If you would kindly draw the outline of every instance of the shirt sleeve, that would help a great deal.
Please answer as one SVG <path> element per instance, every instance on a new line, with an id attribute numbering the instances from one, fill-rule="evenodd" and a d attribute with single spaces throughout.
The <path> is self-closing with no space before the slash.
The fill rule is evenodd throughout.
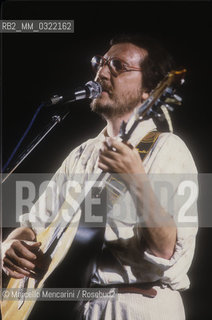
<path id="1" fill-rule="evenodd" d="M 173 134 L 161 134 L 161 137 L 152 153 L 152 160 L 149 169 L 150 180 L 153 186 L 155 186 L 155 182 L 160 183 L 162 187 L 167 187 L 168 193 L 168 197 L 162 197 L 161 194 L 157 195 L 160 202 L 164 209 L 174 217 L 177 228 L 177 239 L 173 256 L 168 260 L 154 255 L 147 249 L 144 253 L 144 259 L 156 266 L 160 271 L 162 284 L 169 285 L 172 289 L 179 290 L 183 290 L 189 287 L 189 281 L 187 274 L 193 259 L 195 248 L 195 241 L 198 228 L 197 207 L 198 186 L 197 177 L 197 170 L 191 154 L 184 142 L 180 138 Z"/>

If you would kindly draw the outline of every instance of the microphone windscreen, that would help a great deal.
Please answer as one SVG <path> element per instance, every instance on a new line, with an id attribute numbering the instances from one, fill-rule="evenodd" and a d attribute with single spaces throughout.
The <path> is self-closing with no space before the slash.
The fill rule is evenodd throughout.
<path id="1" fill-rule="evenodd" d="M 85 84 L 86 88 L 87 86 L 88 92 L 87 98 L 94 99 L 101 95 L 102 91 L 102 87 L 101 86 L 98 82 L 94 81 L 90 81 Z"/>

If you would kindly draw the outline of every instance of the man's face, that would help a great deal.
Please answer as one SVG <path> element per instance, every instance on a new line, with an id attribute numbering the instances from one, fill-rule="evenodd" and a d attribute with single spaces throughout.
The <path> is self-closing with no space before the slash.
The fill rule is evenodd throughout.
<path id="1" fill-rule="evenodd" d="M 114 76 L 111 72 L 109 67 L 106 63 L 104 66 L 100 67 L 95 77 L 95 81 L 99 82 L 102 86 L 102 94 L 98 98 L 93 100 L 91 104 L 91 109 L 96 112 L 102 115 L 108 119 L 121 116 L 126 114 L 132 111 L 135 107 L 139 106 L 144 99 L 145 94 L 142 89 L 142 71 L 129 71 L 120 73 L 118 76 Z M 113 45 L 110 49 L 103 57 L 107 59 L 112 58 L 118 58 L 126 62 L 130 66 L 140 68 L 140 62 L 143 61 L 147 53 L 145 50 L 138 47 L 130 43 L 122 43 Z"/>

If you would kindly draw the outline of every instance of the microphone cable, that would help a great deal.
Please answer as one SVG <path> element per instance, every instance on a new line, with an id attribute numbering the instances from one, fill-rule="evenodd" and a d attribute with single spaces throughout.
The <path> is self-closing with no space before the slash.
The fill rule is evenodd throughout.
<path id="1" fill-rule="evenodd" d="M 31 120 L 24 133 L 13 150 L 7 161 L 3 167 L 2 170 L 3 174 L 4 172 L 7 168 L 12 160 L 14 156 L 24 139 L 27 135 L 31 128 L 33 124 L 41 109 L 44 107 L 45 103 L 41 103 L 35 112 Z"/>

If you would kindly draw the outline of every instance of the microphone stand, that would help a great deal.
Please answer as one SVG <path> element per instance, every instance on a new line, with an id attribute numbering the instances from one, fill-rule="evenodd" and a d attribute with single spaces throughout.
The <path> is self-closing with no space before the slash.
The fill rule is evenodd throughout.
<path id="1" fill-rule="evenodd" d="M 2 180 L 2 183 L 4 183 L 7 179 L 14 171 L 28 156 L 39 144 L 51 131 L 55 126 L 63 121 L 67 116 L 70 112 L 70 111 L 71 110 L 67 111 L 62 115 L 56 114 L 52 116 L 50 122 L 46 127 L 42 133 L 38 134 L 32 142 L 24 151 L 19 157 L 15 164 L 6 175 Z"/>
<path id="2" fill-rule="evenodd" d="M 91 98 L 92 99 L 96 98 L 101 94 L 102 90 L 101 85 L 98 83 L 94 81 L 90 81 L 86 83 L 84 87 L 77 89 L 71 97 L 70 95 L 67 99 L 62 96 L 56 95 L 50 98 L 51 99 L 47 102 L 43 104 L 46 106 L 50 106 L 55 105 L 61 103 L 65 104 L 70 103 L 87 98 Z M 66 110 L 62 115 L 57 114 L 53 116 L 52 117 L 50 122 L 47 126 L 43 133 L 38 135 L 26 149 L 21 155 L 16 163 L 10 171 L 6 175 L 2 180 L 2 183 L 6 181 L 6 180 L 11 174 L 23 161 L 34 149 L 46 136 L 55 126 L 66 118 L 66 116 L 71 112 Z"/>

